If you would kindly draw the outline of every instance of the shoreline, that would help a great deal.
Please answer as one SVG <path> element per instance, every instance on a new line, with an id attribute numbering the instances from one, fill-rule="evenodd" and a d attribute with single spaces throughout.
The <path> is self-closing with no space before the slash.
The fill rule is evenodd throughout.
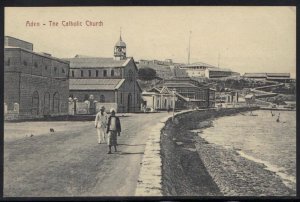
<path id="1" fill-rule="evenodd" d="M 235 115 L 241 112 L 250 110 L 241 108 L 236 110 L 228 109 L 224 109 L 220 111 L 209 110 L 190 113 L 184 116 L 177 116 L 173 124 L 171 121 L 167 122 L 162 134 L 162 160 L 163 164 L 162 168 L 163 178 L 162 177 L 164 195 L 187 195 L 210 196 L 293 196 L 297 193 L 285 185 L 280 177 L 275 172 L 265 169 L 268 167 L 262 163 L 252 161 L 240 155 L 238 151 L 208 142 L 197 134 L 195 130 L 203 130 L 211 125 L 211 120 L 218 117 Z M 191 190 L 191 186 L 196 187 Z M 183 162 L 184 159 L 189 162 Z M 172 167 L 173 169 L 167 168 Z"/>

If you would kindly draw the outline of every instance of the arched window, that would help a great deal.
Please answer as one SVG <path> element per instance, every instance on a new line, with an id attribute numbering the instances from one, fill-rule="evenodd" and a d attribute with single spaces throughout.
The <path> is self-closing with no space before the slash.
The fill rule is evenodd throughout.
<path id="1" fill-rule="evenodd" d="M 60 105 L 59 93 L 57 92 L 56 91 L 53 95 L 53 112 L 55 113 L 59 113 L 59 103 Z"/>
<path id="2" fill-rule="evenodd" d="M 49 115 L 50 113 L 50 95 L 47 91 L 44 95 L 44 115 Z"/>
<path id="3" fill-rule="evenodd" d="M 100 95 L 100 102 L 105 102 L 105 96 L 104 95 Z"/>
<path id="4" fill-rule="evenodd" d="M 32 115 L 38 115 L 39 113 L 39 95 L 37 91 L 35 91 L 32 96 L 32 111 L 31 109 Z"/>

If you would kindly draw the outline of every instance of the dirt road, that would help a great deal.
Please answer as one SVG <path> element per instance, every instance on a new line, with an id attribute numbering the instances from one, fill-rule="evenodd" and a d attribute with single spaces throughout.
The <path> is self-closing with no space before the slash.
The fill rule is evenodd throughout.
<path id="1" fill-rule="evenodd" d="M 143 155 L 149 129 L 162 118 L 170 115 L 166 113 L 156 113 L 154 114 L 130 114 L 129 117 L 121 117 L 122 129 L 121 135 L 118 139 L 118 152 L 107 155 L 107 144 L 98 144 L 97 141 L 96 131 L 92 122 L 80 122 L 80 130 L 74 130 L 58 131 L 53 134 L 36 135 L 8 141 L 4 142 L 4 196 L 38 196 L 42 197 L 53 196 L 133 196 L 134 194 L 140 169 L 140 165 Z M 49 122 L 49 127 L 55 128 L 55 122 Z M 27 122 L 29 127 L 34 127 L 35 122 Z M 76 128 L 78 122 L 72 122 Z M 67 127 L 72 127 L 69 122 Z"/>

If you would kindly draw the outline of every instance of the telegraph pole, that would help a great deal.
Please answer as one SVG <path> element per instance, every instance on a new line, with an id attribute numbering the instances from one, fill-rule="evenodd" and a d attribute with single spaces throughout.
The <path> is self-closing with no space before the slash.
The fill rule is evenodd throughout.
<path id="1" fill-rule="evenodd" d="M 190 47 L 191 35 L 192 31 L 190 31 L 189 36 L 189 41 L 188 54 L 188 64 L 190 64 Z"/>
<path id="2" fill-rule="evenodd" d="M 220 51 L 218 54 L 218 67 L 219 69 L 220 59 Z"/>

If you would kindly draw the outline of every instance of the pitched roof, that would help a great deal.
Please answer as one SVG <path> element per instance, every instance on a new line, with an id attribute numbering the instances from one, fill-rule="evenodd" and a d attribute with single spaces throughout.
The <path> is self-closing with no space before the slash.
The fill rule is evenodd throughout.
<path id="1" fill-rule="evenodd" d="M 247 77 L 255 77 L 253 78 L 258 77 L 262 77 L 266 78 L 267 77 L 266 73 L 246 73 L 242 76 Z"/>
<path id="2" fill-rule="evenodd" d="M 268 80 L 290 80 L 290 77 L 281 77 L 274 76 L 270 77 L 267 77 Z"/>
<path id="3" fill-rule="evenodd" d="M 290 73 L 266 73 L 268 77 L 290 77 Z"/>
<path id="4" fill-rule="evenodd" d="M 166 83 L 164 84 L 163 85 L 169 88 L 182 87 L 187 87 L 200 88 L 192 84 L 188 83 Z"/>
<path id="5" fill-rule="evenodd" d="M 131 59 L 132 58 L 128 58 L 125 60 L 115 60 L 112 58 L 91 57 L 90 57 L 77 57 L 73 58 L 64 58 L 64 60 L 70 61 L 70 68 L 98 68 L 117 67 L 122 67 L 126 66 Z"/>
<path id="6" fill-rule="evenodd" d="M 232 70 L 231 69 L 221 68 L 213 67 L 209 67 L 208 69 L 209 71 L 213 71 L 226 72 L 232 72 Z"/>
<path id="7" fill-rule="evenodd" d="M 125 80 L 126 79 L 69 79 L 69 89 L 72 90 L 115 90 L 121 87 L 121 86 Z"/>

